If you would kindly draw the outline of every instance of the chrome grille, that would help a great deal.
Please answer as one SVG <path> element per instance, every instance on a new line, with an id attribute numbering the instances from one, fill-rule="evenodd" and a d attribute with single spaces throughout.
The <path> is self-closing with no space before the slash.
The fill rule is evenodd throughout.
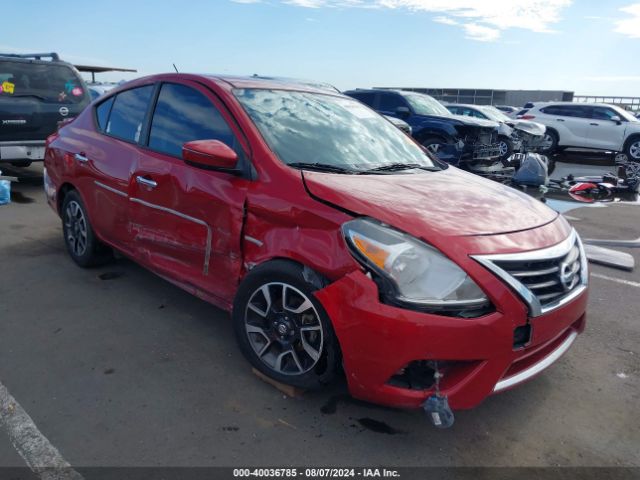
<path id="1" fill-rule="evenodd" d="M 572 231 L 570 236 L 564 241 L 552 247 L 540 250 L 514 254 L 479 256 L 473 257 L 486 267 L 495 273 L 516 291 L 528 305 L 531 316 L 539 316 L 560 306 L 581 293 L 586 287 L 588 280 L 587 261 L 580 240 L 576 233 Z"/>

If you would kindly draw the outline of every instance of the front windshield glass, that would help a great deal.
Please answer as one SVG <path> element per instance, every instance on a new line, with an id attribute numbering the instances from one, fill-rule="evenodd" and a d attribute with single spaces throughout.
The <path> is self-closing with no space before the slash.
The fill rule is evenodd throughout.
<path id="1" fill-rule="evenodd" d="M 429 96 L 415 93 L 403 94 L 404 98 L 408 101 L 415 113 L 419 115 L 426 115 L 449 116 L 451 115 L 448 109 L 435 99 Z"/>
<path id="2" fill-rule="evenodd" d="M 506 114 L 498 109 L 492 106 L 485 106 L 481 107 L 478 107 L 489 119 L 495 121 L 500 122 L 504 122 L 513 121 Z"/>
<path id="3" fill-rule="evenodd" d="M 397 164 L 410 164 L 431 169 L 439 167 L 414 141 L 378 114 L 354 99 L 326 94 L 280 90 L 248 89 L 237 89 L 234 94 L 258 128 L 269 146 L 283 162 L 289 165 L 302 164 L 314 164 L 344 169 L 355 173 Z"/>

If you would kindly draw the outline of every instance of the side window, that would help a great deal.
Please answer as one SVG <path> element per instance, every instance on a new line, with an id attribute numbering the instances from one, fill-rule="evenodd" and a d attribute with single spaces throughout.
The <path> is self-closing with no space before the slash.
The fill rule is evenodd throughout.
<path id="1" fill-rule="evenodd" d="M 401 95 L 390 93 L 380 93 L 378 110 L 391 113 L 395 113 L 398 107 L 407 107 L 407 103 Z"/>
<path id="2" fill-rule="evenodd" d="M 349 94 L 350 96 L 372 108 L 374 107 L 375 97 L 375 93 L 371 92 L 356 92 Z"/>
<path id="3" fill-rule="evenodd" d="M 568 117 L 585 118 L 589 118 L 589 112 L 588 108 L 582 106 L 564 105 L 554 105 L 542 108 L 541 111 L 546 114 L 553 115 Z"/>
<path id="4" fill-rule="evenodd" d="M 594 107 L 592 111 L 592 118 L 602 120 L 611 120 L 611 117 L 618 115 L 614 110 L 604 107 Z"/>
<path id="5" fill-rule="evenodd" d="M 99 104 L 96 108 L 96 117 L 99 129 L 103 131 L 106 129 L 109 116 L 115 97 L 110 97 L 109 99 Z"/>
<path id="6" fill-rule="evenodd" d="M 453 114 L 456 115 L 460 114 L 458 107 L 450 106 L 445 107 Z"/>
<path id="7" fill-rule="evenodd" d="M 115 98 L 107 124 L 105 132 L 109 134 L 127 141 L 135 142 L 139 141 L 143 125 L 144 119 L 153 90 L 153 85 L 135 88 L 121 92 Z"/>
<path id="8" fill-rule="evenodd" d="M 482 113 L 474 109 L 466 108 L 464 113 L 465 115 L 477 118 L 481 118 L 482 119 L 487 118 Z"/>
<path id="9" fill-rule="evenodd" d="M 161 88 L 151 125 L 149 141 L 149 148 L 174 156 L 181 156 L 183 143 L 195 140 L 214 139 L 221 141 L 240 154 L 241 152 L 233 133 L 216 107 L 201 93 L 185 85 L 165 83 Z"/>

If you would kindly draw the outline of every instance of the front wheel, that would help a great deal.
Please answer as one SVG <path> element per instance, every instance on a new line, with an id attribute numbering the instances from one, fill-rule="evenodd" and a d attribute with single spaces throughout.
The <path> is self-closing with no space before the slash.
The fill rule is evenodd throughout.
<path id="1" fill-rule="evenodd" d="M 305 389 L 317 389 L 328 383 L 334 378 L 338 364 L 339 350 L 329 317 L 313 293 L 319 287 L 310 282 L 308 275 L 303 275 L 303 267 L 289 261 L 273 261 L 251 271 L 240 286 L 234 304 L 232 315 L 236 337 L 243 354 L 256 369 L 279 382 Z"/>
<path id="2" fill-rule="evenodd" d="M 425 137 L 421 142 L 422 146 L 431 153 L 437 157 L 439 154 L 441 147 L 447 143 L 438 137 Z"/>
<path id="3" fill-rule="evenodd" d="M 500 153 L 500 160 L 505 160 L 509 158 L 513 154 L 514 148 L 513 143 L 508 137 L 504 136 L 498 136 L 498 145 Z"/>

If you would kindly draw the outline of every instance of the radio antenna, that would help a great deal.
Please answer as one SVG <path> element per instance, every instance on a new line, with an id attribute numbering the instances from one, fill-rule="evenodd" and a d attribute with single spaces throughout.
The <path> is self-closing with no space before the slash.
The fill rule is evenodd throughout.
<path id="1" fill-rule="evenodd" d="M 178 72 L 179 74 L 179 72 L 174 62 L 173 65 L 173 66 L 177 74 Z"/>

